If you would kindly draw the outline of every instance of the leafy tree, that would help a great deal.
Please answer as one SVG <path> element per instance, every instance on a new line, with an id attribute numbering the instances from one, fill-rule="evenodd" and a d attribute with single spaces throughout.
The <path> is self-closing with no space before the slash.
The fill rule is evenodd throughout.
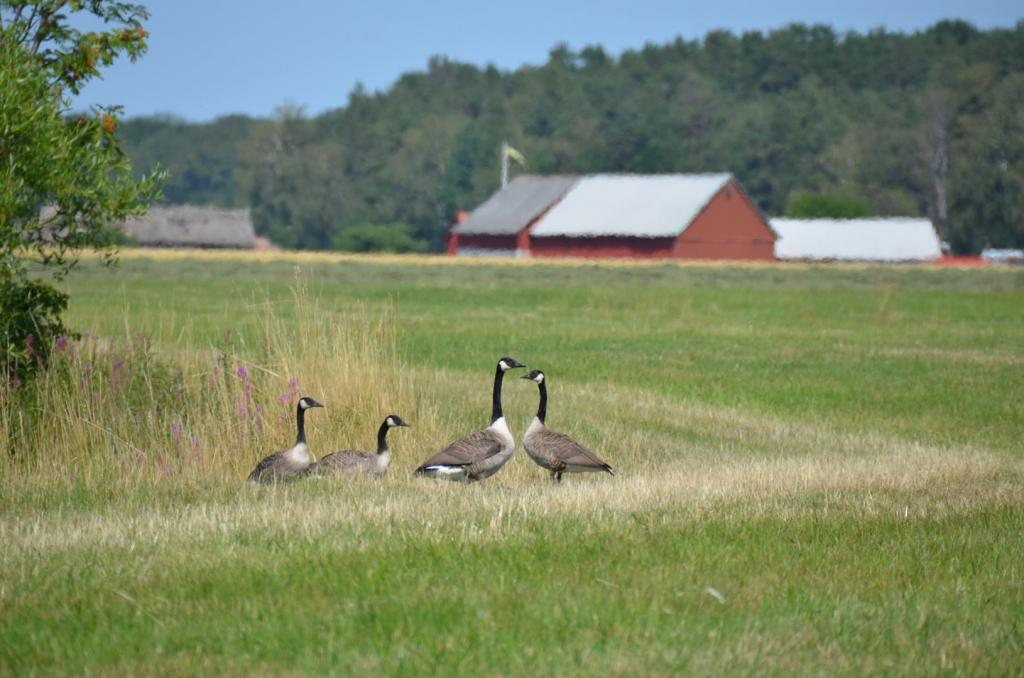
<path id="1" fill-rule="evenodd" d="M 794 218 L 855 218 L 871 216 L 871 211 L 867 204 L 854 197 L 817 193 L 795 193 L 789 200 L 786 212 L 786 216 Z"/>
<path id="2" fill-rule="evenodd" d="M 243 115 L 224 116 L 206 124 L 194 125 L 170 116 L 163 115 L 125 120 L 118 128 L 118 136 L 126 153 L 130 156 L 138 179 L 143 177 L 145 168 L 160 166 L 164 168 L 167 176 L 162 185 L 162 199 L 170 203 L 206 205 L 226 208 L 247 206 L 248 202 L 238 187 L 240 161 L 256 121 Z"/>
<path id="3" fill-rule="evenodd" d="M 119 147 L 115 136 L 118 109 L 98 107 L 89 115 L 67 117 L 70 105 L 67 97 L 122 53 L 133 59 L 144 51 L 146 34 L 140 23 L 147 16 L 141 6 L 98 0 L 89 3 L 86 11 L 114 26 L 105 33 L 82 33 L 70 27 L 65 10 L 80 11 L 86 6 L 79 1 L 0 1 L 0 150 L 0 310 L 5 319 L 0 338 L 4 351 L 0 373 L 17 379 L 28 375 L 55 334 L 65 331 L 58 318 L 66 303 L 65 295 L 29 278 L 38 264 L 60 279 L 75 263 L 83 247 L 99 247 L 112 257 L 110 224 L 143 212 L 156 190 L 157 175 L 134 180 L 130 162 Z"/>
<path id="4" fill-rule="evenodd" d="M 279 110 L 277 119 L 254 126 L 250 146 L 246 149 L 243 185 L 247 187 L 255 227 L 257 232 L 286 247 L 302 249 L 329 249 L 338 226 L 344 222 L 350 210 L 356 210 L 356 205 L 351 201 L 342 170 L 344 160 L 339 145 L 330 143 L 316 143 L 315 128 L 300 109 L 286 108 Z"/>
<path id="5" fill-rule="evenodd" d="M 398 223 L 394 224 L 366 224 L 347 227 L 339 233 L 334 242 L 335 248 L 343 251 L 358 252 L 392 252 L 397 253 L 422 252 L 426 250 L 426 245 L 423 241 L 415 239 L 412 235 L 412 228 L 407 224 Z"/>

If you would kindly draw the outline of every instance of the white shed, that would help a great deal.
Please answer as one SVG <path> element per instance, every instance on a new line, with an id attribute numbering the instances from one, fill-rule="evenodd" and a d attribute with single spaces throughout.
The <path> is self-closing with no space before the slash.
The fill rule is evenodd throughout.
<path id="1" fill-rule="evenodd" d="M 851 219 L 798 219 L 778 218 L 770 220 L 772 226 L 779 236 L 776 245 L 776 257 L 781 260 L 883 261 L 887 262 L 936 260 L 942 256 L 940 241 L 930 220 L 919 218 L 884 217 Z"/>

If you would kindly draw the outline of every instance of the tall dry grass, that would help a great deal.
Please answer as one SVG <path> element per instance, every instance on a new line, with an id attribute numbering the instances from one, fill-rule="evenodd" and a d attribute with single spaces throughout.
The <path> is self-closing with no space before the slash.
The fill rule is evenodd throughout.
<path id="1" fill-rule="evenodd" d="M 268 301 L 255 310 L 262 317 L 257 337 L 236 337 L 229 330 L 211 349 L 156 349 L 148 337 L 128 331 L 117 339 L 85 335 L 79 340 L 61 340 L 54 359 L 33 386 L 4 396 L 4 406 L 0 408 L 0 438 L 9 448 L 0 467 L 7 480 L 53 480 L 70 482 L 173 477 L 186 479 L 243 477 L 257 460 L 294 442 L 294 407 L 300 395 L 311 395 L 327 407 L 307 414 L 307 433 L 315 449 L 345 441 L 372 443 L 377 423 L 392 410 L 410 402 L 397 355 L 391 314 L 359 310 L 340 312 L 328 307 L 301 284 L 295 285 L 288 309 Z"/>

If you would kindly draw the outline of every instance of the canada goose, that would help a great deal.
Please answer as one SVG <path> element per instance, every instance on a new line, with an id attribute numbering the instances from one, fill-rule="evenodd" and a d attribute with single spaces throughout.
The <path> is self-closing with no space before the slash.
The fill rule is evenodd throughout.
<path id="1" fill-rule="evenodd" d="M 433 456 L 416 469 L 415 475 L 435 477 L 459 481 L 472 481 L 481 480 L 495 474 L 511 457 L 515 450 L 516 444 L 503 415 L 501 403 L 501 391 L 504 372 L 514 368 L 527 367 L 512 358 L 504 357 L 498 361 L 495 373 L 492 396 L 492 413 L 490 426 L 454 442 Z"/>
<path id="2" fill-rule="evenodd" d="M 254 483 L 272 483 L 292 478 L 304 472 L 311 462 L 311 458 L 305 435 L 304 424 L 304 414 L 307 409 L 324 407 L 310 397 L 301 397 L 296 407 L 297 436 L 295 445 L 289 449 L 272 454 L 260 461 L 248 477 L 248 481 Z"/>
<path id="3" fill-rule="evenodd" d="M 532 380 L 538 384 L 540 396 L 538 410 L 523 437 L 523 446 L 530 458 L 541 467 L 550 471 L 553 480 L 561 483 L 562 473 L 581 472 L 606 472 L 614 476 L 612 468 L 593 453 L 568 436 L 545 426 L 547 395 L 545 376 L 541 370 L 533 370 L 520 378 Z"/>
<path id="4" fill-rule="evenodd" d="M 309 475 L 321 475 L 342 474 L 355 475 L 360 474 L 380 476 L 386 472 L 391 460 L 391 451 L 386 442 L 386 437 L 390 428 L 410 426 L 398 416 L 393 414 L 386 417 L 378 430 L 377 441 L 377 453 L 349 450 L 335 452 L 327 455 L 309 467 L 308 471 Z"/>

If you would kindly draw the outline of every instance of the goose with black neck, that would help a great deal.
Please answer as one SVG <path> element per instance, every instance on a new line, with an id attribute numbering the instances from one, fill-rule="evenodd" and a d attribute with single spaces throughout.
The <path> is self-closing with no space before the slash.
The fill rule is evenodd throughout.
<path id="1" fill-rule="evenodd" d="M 378 429 L 376 453 L 353 450 L 345 450 L 332 453 L 327 455 L 309 467 L 308 474 L 317 476 L 340 475 L 354 475 L 381 476 L 385 474 L 391 462 L 392 454 L 390 447 L 387 442 L 387 434 L 392 427 L 410 427 L 401 417 L 391 414 L 386 417 Z"/>
<path id="2" fill-rule="evenodd" d="M 485 430 L 478 431 L 452 443 L 426 461 L 415 471 L 415 475 L 465 482 L 482 480 L 497 473 L 512 456 L 515 450 L 516 444 L 502 411 L 501 394 L 504 373 L 510 369 L 525 368 L 525 365 L 510 357 L 503 357 L 498 361 L 493 382 L 491 423 Z"/>
<path id="3" fill-rule="evenodd" d="M 309 397 L 301 397 L 296 408 L 296 419 L 297 435 L 295 444 L 290 448 L 270 455 L 261 460 L 247 478 L 249 482 L 259 484 L 273 483 L 294 478 L 304 473 L 311 463 L 312 459 L 306 440 L 304 421 L 305 413 L 307 409 L 324 407 L 320 403 Z"/>
<path id="4" fill-rule="evenodd" d="M 547 391 L 545 374 L 539 370 L 533 370 L 520 378 L 532 380 L 539 386 L 539 402 L 537 414 L 531 422 L 523 437 L 523 446 L 529 456 L 536 464 L 549 471 L 554 481 L 561 482 L 563 473 L 602 472 L 614 475 L 612 467 L 588 449 L 567 435 L 549 428 L 545 424 L 547 409 Z"/>

